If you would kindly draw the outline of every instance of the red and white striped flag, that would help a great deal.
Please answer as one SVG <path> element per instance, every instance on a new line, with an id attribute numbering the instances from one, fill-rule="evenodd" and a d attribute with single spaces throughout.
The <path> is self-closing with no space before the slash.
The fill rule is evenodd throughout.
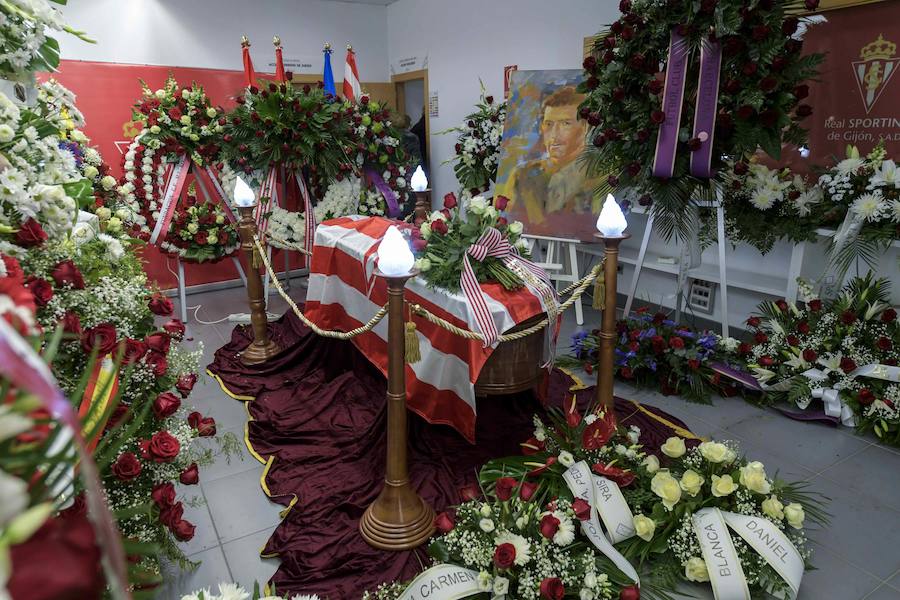
<path id="1" fill-rule="evenodd" d="M 358 71 L 355 59 L 355 54 L 351 46 L 348 45 L 345 66 L 343 85 L 343 93 L 346 99 L 352 102 L 357 100 L 361 94 L 361 89 L 359 79 Z"/>

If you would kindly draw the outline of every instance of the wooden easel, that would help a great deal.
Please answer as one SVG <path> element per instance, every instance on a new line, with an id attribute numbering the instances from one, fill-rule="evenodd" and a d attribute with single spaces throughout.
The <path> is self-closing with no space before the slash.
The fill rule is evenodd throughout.
<path id="1" fill-rule="evenodd" d="M 580 240 L 525 234 L 521 237 L 528 243 L 528 251 L 534 256 L 534 249 L 538 242 L 546 242 L 546 248 L 542 253 L 542 260 L 533 260 L 534 264 L 544 269 L 557 286 L 559 282 L 574 283 L 580 279 L 577 252 L 577 248 Z M 574 303 L 576 322 L 579 327 L 584 324 L 583 308 L 580 302 Z M 569 267 L 566 271 L 566 261 Z"/>

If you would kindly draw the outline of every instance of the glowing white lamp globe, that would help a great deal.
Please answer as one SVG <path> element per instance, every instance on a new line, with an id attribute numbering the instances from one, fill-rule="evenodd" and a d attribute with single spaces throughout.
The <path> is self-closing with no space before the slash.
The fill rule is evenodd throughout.
<path id="1" fill-rule="evenodd" d="M 256 198 L 254 193 L 248 184 L 244 181 L 242 177 L 238 176 L 236 180 L 234 192 L 234 200 L 236 205 L 240 207 L 246 207 L 253 206 L 256 202 Z"/>
<path id="2" fill-rule="evenodd" d="M 390 226 L 387 231 L 378 248 L 378 269 L 387 276 L 400 276 L 408 274 L 414 265 L 414 256 L 405 239 L 395 226 Z"/>
<path id="3" fill-rule="evenodd" d="M 614 197 L 610 194 L 608 194 L 597 221 L 597 229 L 602 233 L 604 237 L 621 237 L 627 226 L 627 222 L 622 211 Z"/>
<path id="4" fill-rule="evenodd" d="M 428 181 L 420 164 L 412 176 L 410 184 L 414 192 L 422 192 L 426 190 L 428 186 Z"/>

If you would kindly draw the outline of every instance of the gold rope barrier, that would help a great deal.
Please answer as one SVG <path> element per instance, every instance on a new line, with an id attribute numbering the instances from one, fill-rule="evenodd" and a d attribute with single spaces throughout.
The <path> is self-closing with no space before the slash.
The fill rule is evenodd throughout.
<path id="1" fill-rule="evenodd" d="M 269 274 L 275 288 L 302 322 L 319 335 L 337 339 L 349 339 L 371 330 L 387 314 L 387 304 L 381 307 L 369 322 L 362 326 L 346 332 L 323 330 L 307 318 L 282 288 L 258 237 L 254 236 L 253 240 L 259 257 Z M 557 313 L 561 313 L 571 307 L 598 276 L 605 265 L 605 257 L 583 278 L 563 290 L 560 295 L 572 294 L 566 301 L 559 305 Z M 468 339 L 484 341 L 484 335 L 457 326 L 434 314 L 418 304 L 410 304 L 410 308 L 414 313 L 439 326 L 455 334 Z M 537 324 L 523 330 L 508 334 L 501 334 L 498 339 L 501 342 L 518 340 L 541 330 L 549 324 L 549 319 L 545 318 Z"/>
<path id="2" fill-rule="evenodd" d="M 281 249 L 285 249 L 295 251 L 310 257 L 312 253 L 308 251 L 304 248 L 300 246 L 284 240 L 282 240 L 266 232 L 266 237 L 270 240 L 278 244 Z"/>

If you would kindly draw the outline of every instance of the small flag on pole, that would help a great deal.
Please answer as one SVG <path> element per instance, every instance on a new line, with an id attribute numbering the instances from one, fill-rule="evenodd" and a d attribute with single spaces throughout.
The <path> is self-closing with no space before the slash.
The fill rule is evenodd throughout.
<path id="1" fill-rule="evenodd" d="M 284 83 L 286 80 L 285 72 L 284 68 L 280 36 L 275 35 L 273 39 L 273 43 L 275 47 L 276 65 L 276 72 L 275 74 L 277 82 Z"/>
<path id="2" fill-rule="evenodd" d="M 353 102 L 357 100 L 361 94 L 361 90 L 355 57 L 355 53 L 350 45 L 348 45 L 345 65 L 345 69 L 343 85 L 343 91 L 345 98 Z"/>
<path id="3" fill-rule="evenodd" d="M 330 43 L 325 43 L 323 50 L 324 58 L 323 77 L 324 91 L 331 94 L 333 96 L 337 96 L 336 91 L 333 72 L 330 59 L 332 52 Z"/>
<path id="4" fill-rule="evenodd" d="M 242 48 L 243 62 L 245 75 L 248 87 L 255 84 L 255 74 L 249 49 L 251 44 L 246 36 L 242 36 L 241 44 Z"/>

